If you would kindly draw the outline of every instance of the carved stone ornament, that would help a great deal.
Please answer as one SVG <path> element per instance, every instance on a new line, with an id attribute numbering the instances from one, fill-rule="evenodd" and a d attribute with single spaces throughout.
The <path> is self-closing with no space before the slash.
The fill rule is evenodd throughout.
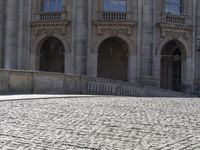
<path id="1" fill-rule="evenodd" d="M 67 21 L 63 22 L 35 22 L 31 23 L 32 28 L 34 28 L 34 32 L 35 36 L 39 36 L 45 33 L 45 34 L 50 35 L 54 33 L 62 34 L 63 35 L 67 34 L 67 27 L 69 24 L 69 22 L 65 22 Z"/>
<path id="2" fill-rule="evenodd" d="M 171 35 L 175 37 L 183 36 L 185 39 L 188 39 L 190 34 L 192 34 L 193 30 L 193 28 L 188 26 L 178 26 L 166 24 L 159 24 L 159 26 L 161 30 L 161 37 L 163 38 L 169 35 Z"/>
<path id="3" fill-rule="evenodd" d="M 132 33 L 133 27 L 137 24 L 134 22 L 109 22 L 97 21 L 93 23 L 96 25 L 97 32 L 97 35 L 101 36 L 102 35 L 106 33 L 108 33 L 112 35 L 122 34 L 126 36 L 130 36 Z"/>

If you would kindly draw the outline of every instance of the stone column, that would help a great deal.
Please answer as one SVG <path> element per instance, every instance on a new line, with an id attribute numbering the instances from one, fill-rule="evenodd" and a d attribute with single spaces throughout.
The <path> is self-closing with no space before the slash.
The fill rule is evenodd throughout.
<path id="1" fill-rule="evenodd" d="M 88 24 L 88 1 L 86 0 L 74 0 L 74 19 L 73 29 L 74 27 L 73 33 L 74 31 L 73 40 L 72 38 L 73 42 L 74 60 L 74 72 L 75 74 L 84 75 L 86 74 L 87 58 L 87 50 L 88 44 L 87 40 Z"/>
<path id="2" fill-rule="evenodd" d="M 66 53 L 65 51 L 65 73 L 73 74 L 71 73 L 73 73 L 72 69 L 74 68 L 72 66 L 73 62 L 73 58 L 72 60 L 73 56 L 72 58 L 72 53 L 67 51 Z"/>
<path id="3" fill-rule="evenodd" d="M 129 54 L 128 59 L 129 63 L 127 64 L 129 64 L 128 69 L 129 70 L 128 75 L 128 81 L 132 83 L 137 83 L 137 55 L 135 54 Z"/>
<path id="4" fill-rule="evenodd" d="M 193 90 L 195 86 L 194 86 L 196 78 L 196 68 L 195 66 L 196 56 L 195 52 L 196 54 L 196 34 L 197 36 L 196 31 L 194 28 L 193 33 L 192 47 L 193 51 L 192 54 L 192 58 L 191 63 L 192 61 L 192 68 L 191 66 L 192 70 L 192 77 L 190 81 L 191 89 L 192 92 Z M 196 27 L 196 17 L 197 17 L 196 13 L 199 7 L 198 5 L 197 7 L 197 1 L 200 1 L 198 0 L 194 0 L 192 1 L 193 5 L 192 8 L 193 6 L 193 19 L 192 19 L 193 21 L 192 26 L 195 27 Z"/>
<path id="5" fill-rule="evenodd" d="M 17 56 L 18 38 L 18 18 L 19 20 L 18 14 L 19 16 L 18 10 L 19 4 L 19 0 L 7 0 L 7 8 L 6 13 L 7 17 L 6 28 L 5 48 L 5 68 L 8 69 L 17 69 Z"/>
<path id="6" fill-rule="evenodd" d="M 21 59 L 20 57 L 21 61 L 21 66 L 20 64 L 21 69 L 26 70 L 30 69 L 30 30 L 31 14 L 31 0 L 23 0 L 23 7 L 20 7 L 24 9 L 23 10 L 20 14 L 23 13 L 22 28 L 23 33 L 22 36 L 22 46 Z"/>
<path id="7" fill-rule="evenodd" d="M 161 56 L 160 55 L 156 55 L 154 58 L 154 77 L 156 82 L 156 86 L 160 87 L 160 82 L 161 76 L 160 78 L 161 74 Z"/>
<path id="8" fill-rule="evenodd" d="M 186 85 L 185 89 L 187 94 L 191 94 L 191 90 L 193 83 L 193 67 L 191 67 L 192 65 L 192 57 L 188 57 L 184 58 L 184 59 L 182 63 L 186 66 L 183 66 L 182 69 L 186 75 L 185 78 L 185 82 L 184 84 Z"/>
<path id="9" fill-rule="evenodd" d="M 88 69 L 89 71 L 89 76 L 96 77 L 97 77 L 97 71 L 98 67 L 97 69 L 98 65 L 98 52 L 94 52 L 94 51 L 90 53 L 90 64 Z"/>
<path id="10" fill-rule="evenodd" d="M 153 69 L 152 71 L 153 65 L 153 6 L 152 1 L 147 0 L 143 0 L 142 9 L 142 33 L 141 58 L 141 62 L 142 76 L 142 80 L 146 83 L 148 84 L 152 77 Z"/>
<path id="11" fill-rule="evenodd" d="M 19 2 L 19 13 L 18 28 L 18 40 L 17 55 L 17 69 L 22 69 L 22 56 L 23 42 L 22 44 L 23 40 L 23 27 L 24 11 L 24 4 L 23 0 L 18 0 Z"/>
<path id="12" fill-rule="evenodd" d="M 4 0 L 1 0 L 0 3 L 0 68 L 2 68 L 3 62 L 3 52 L 4 46 L 3 48 L 4 43 L 3 45 L 4 37 L 4 8 L 5 10 Z"/>
<path id="13" fill-rule="evenodd" d="M 34 70 L 35 72 L 35 70 L 39 71 L 40 62 L 40 58 L 41 54 L 38 52 L 31 52 L 30 55 L 30 70 Z"/>
<path id="14" fill-rule="evenodd" d="M 199 85 L 200 83 L 200 66 L 199 68 L 200 60 L 200 51 L 198 51 L 196 50 L 197 46 L 196 44 L 197 44 L 196 38 L 199 37 L 200 37 L 200 9 L 198 9 L 200 6 L 200 1 L 198 0 L 194 2 L 196 2 L 196 7 L 195 22 L 196 20 L 195 24 L 196 28 L 195 32 L 196 31 L 194 39 L 195 53 L 194 52 L 195 57 L 194 58 L 196 59 L 194 69 L 195 67 L 195 79 L 198 83 Z"/>

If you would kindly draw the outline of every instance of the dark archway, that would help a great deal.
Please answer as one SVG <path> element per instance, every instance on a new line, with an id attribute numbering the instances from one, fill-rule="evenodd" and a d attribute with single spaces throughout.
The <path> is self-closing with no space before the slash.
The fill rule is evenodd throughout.
<path id="1" fill-rule="evenodd" d="M 182 72 L 183 64 L 182 60 L 185 55 L 185 49 L 180 42 L 176 41 L 177 40 L 174 40 L 167 42 L 164 46 L 161 52 L 161 83 L 161 88 L 174 90 L 177 91 L 182 91 L 183 89 L 182 76 L 183 76 Z"/>
<path id="2" fill-rule="evenodd" d="M 52 37 L 46 39 L 45 40 L 42 45 L 40 51 L 40 71 L 55 72 L 59 72 L 64 73 L 64 47 L 62 43 L 59 39 Z"/>
<path id="3" fill-rule="evenodd" d="M 126 42 L 119 38 L 113 37 L 104 41 L 100 46 L 98 52 L 98 61 L 97 76 L 100 77 L 104 78 L 120 80 L 127 81 L 128 75 L 128 47 Z"/>

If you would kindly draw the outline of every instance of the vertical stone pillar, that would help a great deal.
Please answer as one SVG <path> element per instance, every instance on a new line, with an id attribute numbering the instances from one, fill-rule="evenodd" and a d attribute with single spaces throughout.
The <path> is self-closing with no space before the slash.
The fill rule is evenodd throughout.
<path id="1" fill-rule="evenodd" d="M 156 86 L 160 87 L 161 72 L 161 56 L 160 55 L 156 55 L 154 58 L 154 77 L 156 82 Z"/>
<path id="2" fill-rule="evenodd" d="M 3 47 L 4 43 L 3 45 L 4 39 L 4 8 L 5 10 L 4 0 L 1 0 L 0 3 L 0 68 L 2 68 L 3 62 L 3 49 L 4 49 Z"/>
<path id="3" fill-rule="evenodd" d="M 129 70 L 128 75 L 128 81 L 132 83 L 136 83 L 137 81 L 137 55 L 135 54 L 129 54 L 128 59 L 129 63 L 127 64 L 129 64 L 128 69 Z"/>
<path id="4" fill-rule="evenodd" d="M 33 50 L 30 54 L 30 70 L 35 70 L 39 71 L 40 62 L 40 58 L 41 54 L 38 52 L 33 52 Z"/>
<path id="5" fill-rule="evenodd" d="M 147 0 L 143 0 L 142 15 L 142 33 L 141 58 L 142 62 L 141 60 L 142 78 L 142 80 L 148 84 L 148 81 L 151 80 L 153 71 L 152 69 L 153 67 L 153 6 L 152 1 Z"/>
<path id="6" fill-rule="evenodd" d="M 196 29 L 194 29 L 193 32 L 192 48 L 193 49 L 191 63 L 192 63 L 191 66 L 192 64 L 191 70 L 192 74 L 192 78 L 190 80 L 191 90 L 192 92 L 195 86 L 194 85 L 196 78 L 196 69 L 195 65 L 196 57 L 195 59 L 196 55 L 195 52 L 196 54 Z M 191 26 L 196 27 L 196 20 L 197 16 L 196 13 L 199 7 L 198 5 L 197 7 L 197 1 L 200 1 L 198 0 L 194 0 L 192 1 L 193 5 L 192 7 L 193 7 L 192 11 L 193 9 L 193 22 L 192 24 L 194 24 Z"/>
<path id="7" fill-rule="evenodd" d="M 86 74 L 87 58 L 87 50 L 88 44 L 87 40 L 88 24 L 88 1 L 86 0 L 74 0 L 74 21 L 73 28 L 74 28 L 73 32 L 74 32 L 73 38 L 73 42 L 74 60 L 74 72 L 75 74 L 84 75 Z"/>
<path id="8" fill-rule="evenodd" d="M 15 69 L 22 69 L 22 56 L 23 42 L 22 44 L 23 40 L 23 30 L 24 26 L 23 28 L 24 13 L 24 3 L 23 1 L 25 0 L 18 0 L 19 2 L 19 15 L 18 19 L 19 17 L 18 24 L 18 40 L 17 55 L 17 68 Z"/>
<path id="9" fill-rule="evenodd" d="M 68 51 L 65 51 L 65 73 L 69 73 L 72 74 L 73 73 L 72 68 L 73 70 L 72 65 L 73 61 L 72 63 L 73 60 L 72 57 L 73 59 L 72 54 L 72 53 Z"/>
<path id="10" fill-rule="evenodd" d="M 93 52 L 90 53 L 90 68 L 88 69 L 89 71 L 89 76 L 96 77 L 97 77 L 97 71 L 98 67 L 97 69 L 98 65 L 98 52 L 93 51 Z"/>
<path id="11" fill-rule="evenodd" d="M 7 0 L 7 8 L 6 12 L 7 16 L 6 29 L 5 48 L 5 68 L 8 69 L 16 69 L 17 67 L 17 56 L 18 38 L 18 14 L 19 16 L 18 10 L 19 4 L 19 0 Z"/>
<path id="12" fill-rule="evenodd" d="M 20 67 L 19 69 L 27 70 L 30 69 L 30 30 L 31 14 L 31 0 L 21 0 L 23 3 L 24 4 L 20 6 L 23 11 L 20 11 L 19 15 L 23 16 L 23 20 L 22 18 L 21 21 L 21 26 L 18 27 L 21 28 L 22 32 L 22 40 L 19 42 L 22 42 L 22 49 L 20 57 L 18 57 L 20 60 L 19 64 L 20 63 L 19 67 Z M 22 14 L 23 12 L 23 15 Z"/>

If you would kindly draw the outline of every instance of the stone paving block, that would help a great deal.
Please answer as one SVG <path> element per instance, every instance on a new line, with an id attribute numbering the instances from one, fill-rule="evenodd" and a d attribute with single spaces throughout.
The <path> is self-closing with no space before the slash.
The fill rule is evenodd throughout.
<path id="1" fill-rule="evenodd" d="M 104 97 L 87 97 L 79 98 L 41 99 L 36 100 L 6 101 L 0 102 L 0 149 L 5 150 L 63 150 L 121 150 L 187 150 L 200 149 L 200 103 L 199 99 L 188 99 L 180 98 L 176 99 L 170 98 L 148 98 Z"/>

